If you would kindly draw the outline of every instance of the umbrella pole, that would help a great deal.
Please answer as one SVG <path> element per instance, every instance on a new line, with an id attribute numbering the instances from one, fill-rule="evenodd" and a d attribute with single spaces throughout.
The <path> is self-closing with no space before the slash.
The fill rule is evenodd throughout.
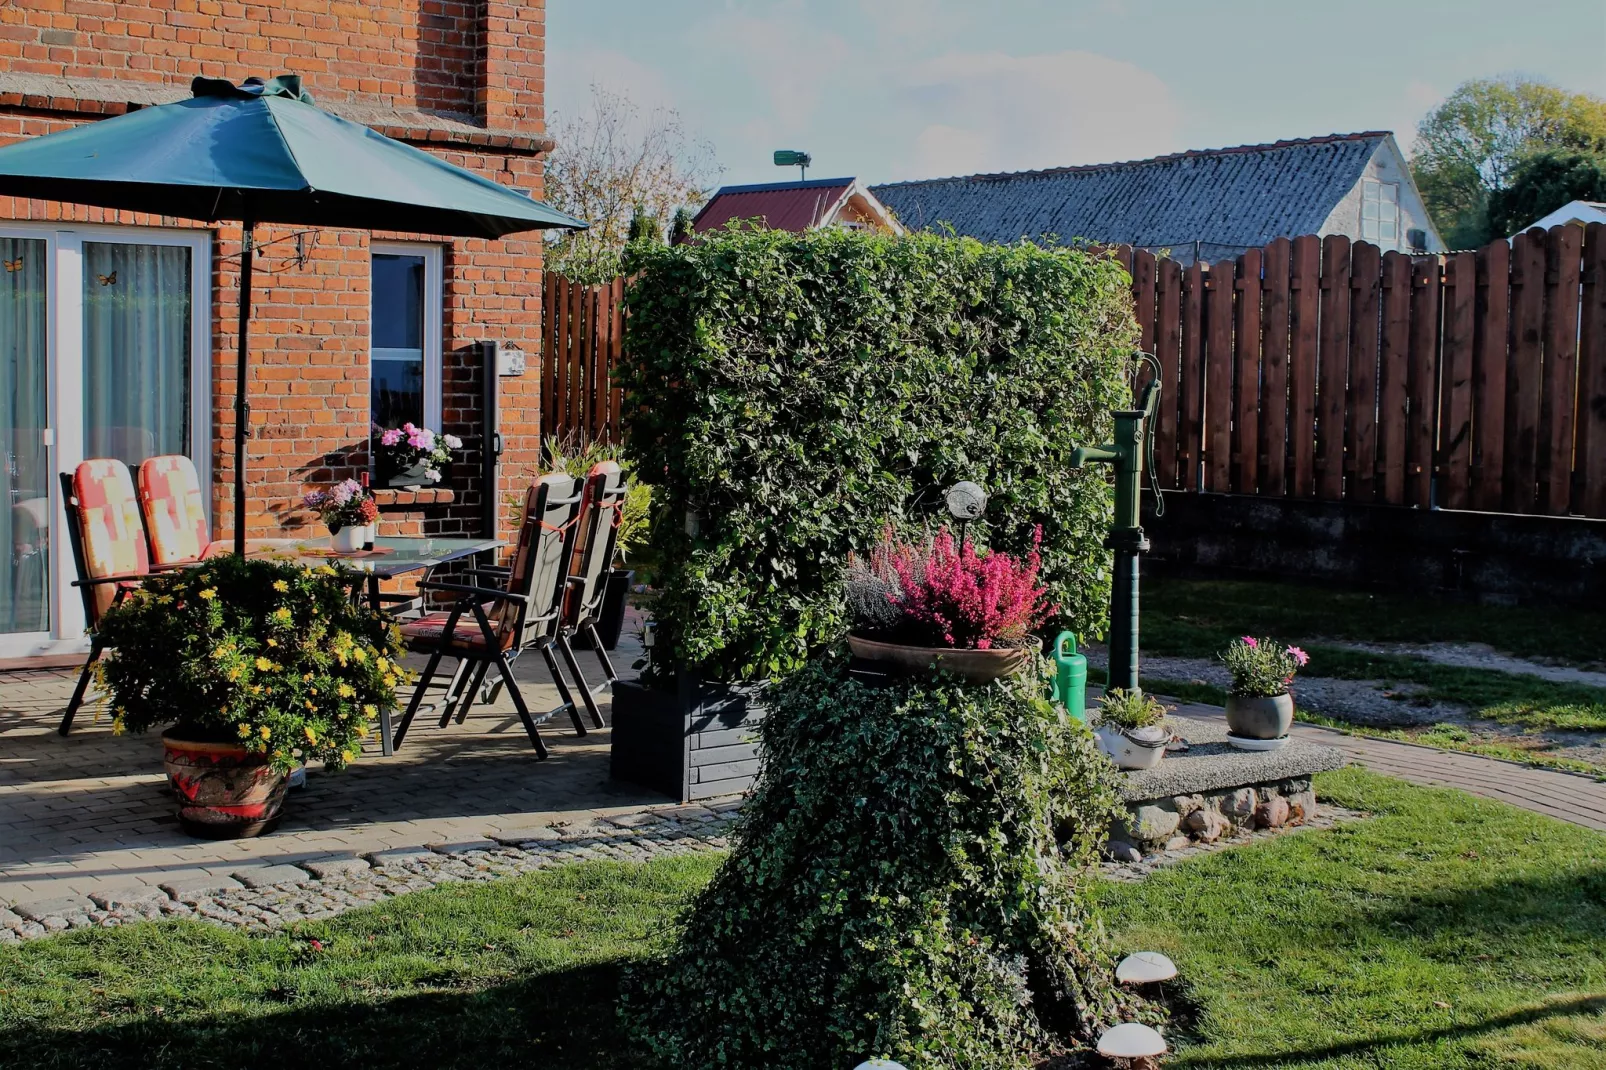
<path id="1" fill-rule="evenodd" d="M 249 435 L 249 406 L 247 400 L 248 335 L 252 293 L 252 256 L 254 249 L 253 222 L 248 218 L 242 220 L 242 251 L 238 332 L 237 376 L 235 414 L 234 551 L 244 557 L 246 550 L 245 508 L 246 502 L 246 441 Z"/>

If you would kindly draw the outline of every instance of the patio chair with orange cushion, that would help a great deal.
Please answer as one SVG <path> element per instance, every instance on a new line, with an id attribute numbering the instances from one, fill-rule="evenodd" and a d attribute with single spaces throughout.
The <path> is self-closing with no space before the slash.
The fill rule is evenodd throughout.
<path id="1" fill-rule="evenodd" d="M 68 734 L 86 690 L 93 666 L 105 649 L 98 636 L 98 625 L 106 611 L 124 599 L 150 571 L 146 540 L 131 476 L 124 462 L 114 459 L 91 459 L 79 464 L 74 472 L 60 474 L 72 554 L 78 577 L 72 584 L 80 589 L 92 646 L 59 728 L 60 735 Z"/>
<path id="2" fill-rule="evenodd" d="M 427 580 L 419 584 L 420 594 L 441 593 L 455 598 L 449 610 L 428 614 L 401 627 L 410 650 L 430 657 L 394 736 L 394 747 L 400 747 L 443 658 L 456 658 L 458 666 L 447 684 L 441 726 L 446 726 L 456 708 L 460 721 L 491 667 L 495 667 L 540 758 L 548 753 L 511 670 L 511 661 L 524 650 L 540 649 L 562 703 L 539 719 L 543 722 L 560 713 L 568 713 L 579 735 L 586 734 L 572 696 L 552 653 L 552 644 L 561 637 L 562 598 L 569 559 L 573 552 L 582 497 L 581 479 L 556 473 L 542 478 L 526 493 L 524 518 L 511 562 L 506 569 L 469 569 L 470 584 Z"/>
<path id="3" fill-rule="evenodd" d="M 169 566 L 193 563 L 213 554 L 231 549 L 231 542 L 213 542 L 209 537 L 207 509 L 193 461 L 184 455 L 166 455 L 148 458 L 138 466 L 137 493 L 154 565 Z"/>

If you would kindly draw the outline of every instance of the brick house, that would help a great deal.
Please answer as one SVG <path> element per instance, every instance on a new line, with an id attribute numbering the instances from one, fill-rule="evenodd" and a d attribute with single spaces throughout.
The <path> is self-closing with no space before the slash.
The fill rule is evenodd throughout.
<path id="1" fill-rule="evenodd" d="M 133 464 L 154 453 L 186 452 L 211 486 L 214 538 L 231 534 L 234 353 L 241 234 L 238 226 L 0 197 L 0 447 L 5 450 L 0 587 L 0 659 L 48 654 L 81 644 L 81 623 L 53 476 L 89 456 L 117 456 Z M 271 4 L 218 0 L 33 0 L 0 7 L 0 139 L 6 142 L 189 96 L 190 79 L 298 73 L 320 106 L 539 198 L 546 131 L 544 108 L 544 4 L 467 0 L 297 0 Z M 381 492 L 387 531 L 448 535 L 482 533 L 512 502 L 487 508 L 479 475 L 486 342 L 539 352 L 541 233 L 494 242 L 264 224 L 258 228 L 252 351 L 249 536 L 296 535 L 314 530 L 299 501 L 305 488 L 366 471 L 371 426 L 414 420 L 463 437 L 467 451 L 443 491 Z M 504 488 L 534 472 L 539 450 L 539 388 L 533 359 L 527 375 L 497 375 Z"/>

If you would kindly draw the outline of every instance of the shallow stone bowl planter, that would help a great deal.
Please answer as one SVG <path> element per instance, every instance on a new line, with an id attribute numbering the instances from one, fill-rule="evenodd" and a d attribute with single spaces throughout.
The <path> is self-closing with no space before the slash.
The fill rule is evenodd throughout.
<path id="1" fill-rule="evenodd" d="M 1172 732 L 1164 726 L 1153 726 L 1146 728 L 1123 730 L 1112 727 L 1100 727 L 1094 732 L 1098 747 L 1122 770 L 1144 770 L 1154 768 L 1164 758 L 1166 745 L 1171 741 Z"/>
<path id="2" fill-rule="evenodd" d="M 1253 741 L 1275 741 L 1287 739 L 1293 722 L 1294 704 L 1291 694 L 1285 692 L 1274 697 L 1228 695 L 1226 707 L 1226 718 L 1230 742 L 1242 749 L 1266 749 L 1263 744 L 1258 745 Z"/>
<path id="3" fill-rule="evenodd" d="M 985 682 L 1017 674 L 1027 667 L 1038 654 L 1041 644 L 1032 638 L 1025 646 L 987 649 L 928 647 L 887 643 L 848 634 L 848 645 L 855 655 L 866 660 L 886 663 L 903 672 L 917 672 L 939 668 L 975 682 Z"/>
<path id="4" fill-rule="evenodd" d="M 185 739 L 179 729 L 170 729 L 163 733 L 164 767 L 178 804 L 180 826 L 193 835 L 214 839 L 254 837 L 270 831 L 278 823 L 288 785 L 288 776 L 269 767 L 266 755 L 253 753 L 236 744 Z"/>

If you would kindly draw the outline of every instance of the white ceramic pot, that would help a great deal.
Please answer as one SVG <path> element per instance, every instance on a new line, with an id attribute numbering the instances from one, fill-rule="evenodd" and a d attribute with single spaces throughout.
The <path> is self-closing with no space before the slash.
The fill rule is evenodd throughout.
<path id="1" fill-rule="evenodd" d="M 1140 770 L 1154 768 L 1165 756 L 1165 749 L 1171 738 L 1171 732 L 1162 725 L 1125 732 L 1109 727 L 1100 727 L 1095 732 L 1096 741 L 1100 749 L 1111 758 L 1118 768 L 1125 770 Z"/>
<path id="2" fill-rule="evenodd" d="M 343 553 L 353 553 L 363 548 L 364 527 L 347 525 L 332 534 L 331 539 L 332 547 L 335 551 Z"/>

